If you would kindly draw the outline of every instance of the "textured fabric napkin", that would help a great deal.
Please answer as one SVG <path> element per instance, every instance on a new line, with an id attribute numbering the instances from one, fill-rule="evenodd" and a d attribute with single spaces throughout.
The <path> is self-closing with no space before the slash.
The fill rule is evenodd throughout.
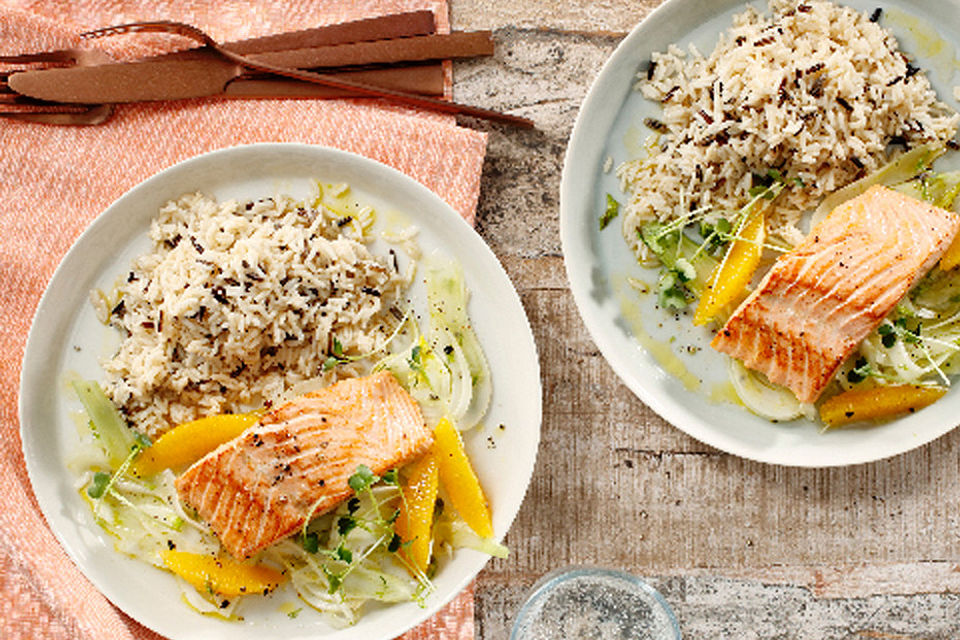
<path id="1" fill-rule="evenodd" d="M 0 638 L 103 639 L 159 638 L 108 603 L 64 554 L 44 521 L 30 487 L 21 452 L 17 404 L 21 357 L 32 316 L 44 287 L 67 249 L 96 215 L 129 188 L 169 165 L 204 152 L 239 144 L 267 141 L 291 141 L 325 145 L 359 153 L 399 169 L 435 191 L 466 219 L 473 222 L 486 140 L 483 134 L 456 126 L 450 117 L 416 112 L 369 101 L 262 100 L 258 101 L 191 101 L 119 106 L 109 123 L 95 127 L 59 127 L 0 121 L 0 293 L 3 311 L 0 335 L 0 477 L 5 498 L 0 514 Z M 446 0 L 274 0 L 261 2 L 192 0 L 182 2 L 119 0 L 103 3 L 93 0 L 59 3 L 0 0 L 0 55 L 78 45 L 78 32 L 101 26 L 148 19 L 182 20 L 200 27 L 219 40 L 233 40 L 406 10 L 433 9 L 441 32 L 449 29 Z M 402 637 L 406 638 L 473 638 L 473 594 L 469 589 L 424 625 Z M 170 49 L 170 37 L 142 33 L 95 42 L 118 59 Z"/>

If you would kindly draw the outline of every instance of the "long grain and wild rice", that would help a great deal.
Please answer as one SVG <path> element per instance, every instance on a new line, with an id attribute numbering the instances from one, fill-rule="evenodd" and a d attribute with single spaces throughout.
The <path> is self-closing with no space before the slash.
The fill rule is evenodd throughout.
<path id="1" fill-rule="evenodd" d="M 787 187 L 768 211 L 770 233 L 792 246 L 804 236 L 798 226 L 804 212 L 811 210 L 822 197 L 887 162 L 890 143 L 898 145 L 894 153 L 927 142 L 949 143 L 955 135 L 960 116 L 938 99 L 924 73 L 901 52 L 895 37 L 877 23 L 882 14 L 865 14 L 821 0 L 771 1 L 769 18 L 750 7 L 735 17 L 732 28 L 722 35 L 713 51 L 705 58 L 692 45 L 688 53 L 675 46 L 653 56 L 650 66 L 639 75 L 638 87 L 645 97 L 660 103 L 662 110 L 650 134 L 658 136 L 647 157 L 631 160 L 617 168 L 622 187 L 629 196 L 623 215 L 623 237 L 641 259 L 647 257 L 643 243 L 638 240 L 638 227 L 651 219 L 665 221 L 702 210 L 710 223 L 748 203 L 754 174 L 763 175 L 773 168 L 786 178 Z"/>
<path id="2" fill-rule="evenodd" d="M 176 424 L 208 414 L 240 411 L 270 403 L 293 385 L 308 379 L 349 375 L 350 366 L 324 367 L 329 358 L 369 353 L 381 347 L 397 323 L 395 303 L 407 282 L 394 261 L 373 256 L 366 246 L 369 211 L 358 207 L 349 217 L 320 205 L 314 207 L 282 196 L 246 203 L 222 202 L 194 192 L 165 205 L 151 227 L 152 251 L 136 260 L 108 310 L 109 322 L 124 336 L 117 354 L 103 365 L 108 375 L 107 391 L 133 425 L 153 436 Z"/>

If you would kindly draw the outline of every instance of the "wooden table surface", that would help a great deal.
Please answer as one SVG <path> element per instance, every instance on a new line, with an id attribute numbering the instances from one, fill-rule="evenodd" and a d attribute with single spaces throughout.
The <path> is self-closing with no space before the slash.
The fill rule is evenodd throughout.
<path id="1" fill-rule="evenodd" d="M 740 459 L 699 443 L 659 418 L 619 381 L 590 338 L 576 308 L 564 274 L 559 232 L 559 184 L 564 151 L 580 104 L 598 70 L 625 34 L 658 3 L 654 0 L 450 0 L 455 29 L 494 29 L 498 51 L 493 58 L 455 65 L 455 99 L 528 116 L 538 124 L 534 132 L 487 125 L 490 136 L 477 221 L 480 233 L 500 258 L 520 294 L 537 340 L 542 371 L 544 417 L 537 468 L 522 508 L 507 537 L 511 558 L 492 561 L 477 579 L 477 638 L 505 639 L 530 586 L 543 574 L 559 566 L 587 564 L 625 569 L 653 582 L 676 611 L 686 638 L 786 638 L 960 639 L 960 429 L 910 453 L 872 464 L 823 470 L 776 467 Z"/>

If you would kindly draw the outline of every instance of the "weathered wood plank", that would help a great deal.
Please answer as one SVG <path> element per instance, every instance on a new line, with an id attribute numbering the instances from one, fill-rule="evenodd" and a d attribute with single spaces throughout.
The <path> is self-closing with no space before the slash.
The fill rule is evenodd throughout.
<path id="1" fill-rule="evenodd" d="M 564 151 L 580 104 L 598 70 L 620 40 L 618 36 L 592 36 L 510 28 L 495 31 L 496 53 L 493 58 L 456 63 L 454 97 L 458 100 L 533 118 L 538 128 L 526 131 L 482 124 L 490 133 L 477 218 L 477 229 L 500 258 L 512 256 L 560 255 L 559 228 L 559 188 Z"/>
<path id="2" fill-rule="evenodd" d="M 451 20 L 456 29 L 486 29 L 509 25 L 528 28 L 597 32 L 623 32 L 629 30 L 659 4 L 659 0 L 521 0 L 509 2 L 498 0 L 455 0 L 451 5 Z"/>
<path id="3" fill-rule="evenodd" d="M 537 471 L 523 507 L 507 538 L 511 558 L 493 561 L 477 581 L 478 638 L 504 638 L 528 589 L 540 575 L 566 564 L 601 564 L 652 576 L 677 611 L 687 638 L 880 638 L 943 639 L 960 637 L 960 534 L 960 434 L 953 433 L 917 451 L 869 465 L 827 470 L 788 469 L 749 462 L 712 450 L 664 422 L 618 380 L 589 337 L 570 296 L 562 261 L 558 222 L 560 173 L 567 140 L 580 103 L 598 70 L 621 37 L 652 3 L 574 2 L 455 0 L 452 11 L 457 28 L 495 28 L 498 48 L 495 58 L 456 64 L 456 99 L 533 117 L 539 128 L 533 132 L 486 125 L 490 138 L 477 227 L 503 263 L 521 295 L 539 346 L 544 392 L 544 419 Z"/>
<path id="4" fill-rule="evenodd" d="M 854 594 L 842 599 L 818 597 L 808 586 L 767 582 L 762 579 L 729 577 L 719 572 L 707 575 L 661 576 L 642 576 L 662 593 L 676 614 L 685 638 L 720 640 L 846 640 L 863 639 L 886 640 L 955 640 L 960 634 L 960 594 L 947 592 L 933 593 L 919 589 L 914 595 L 881 594 Z M 506 638 L 535 578 L 520 580 L 514 578 L 502 581 L 485 581 L 477 589 L 477 615 L 478 638 Z M 923 574 L 922 566 L 916 573 Z"/>

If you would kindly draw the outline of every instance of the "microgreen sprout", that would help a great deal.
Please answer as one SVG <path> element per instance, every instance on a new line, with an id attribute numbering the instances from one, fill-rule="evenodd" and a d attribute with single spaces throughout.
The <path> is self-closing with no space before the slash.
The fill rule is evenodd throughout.
<path id="1" fill-rule="evenodd" d="M 134 438 L 135 442 L 134 447 L 139 447 L 139 452 L 148 448 L 153 444 L 149 437 L 142 433 L 137 430 L 134 434 Z"/>
<path id="2" fill-rule="evenodd" d="M 854 368 L 849 371 L 847 375 L 848 381 L 853 384 L 856 384 L 861 382 L 873 374 L 872 368 L 865 358 L 860 358 L 854 363 Z"/>
<path id="3" fill-rule="evenodd" d="M 317 532 L 309 532 L 301 536 L 301 544 L 308 553 L 317 553 L 319 550 L 319 536 Z"/>
<path id="4" fill-rule="evenodd" d="M 337 518 L 337 531 L 341 536 L 345 536 L 358 525 L 355 518 L 349 516 Z"/>
<path id="5" fill-rule="evenodd" d="M 321 564 L 321 568 L 328 581 L 328 593 L 334 594 L 339 591 L 348 575 L 362 564 L 369 555 L 379 550 L 393 554 L 404 545 L 393 525 L 401 510 L 397 508 L 391 509 L 389 518 L 383 518 L 385 504 L 379 501 L 374 486 L 379 484 L 381 490 L 389 486 L 399 487 L 399 476 L 395 470 L 389 470 L 379 477 L 367 466 L 359 464 L 356 470 L 350 477 L 347 484 L 358 494 L 346 503 L 347 516 L 342 514 L 333 522 L 339 539 L 335 548 L 320 551 L 332 564 Z M 358 543 L 348 546 L 348 535 L 356 529 L 362 529 L 376 537 L 372 543 L 365 542 L 358 547 Z M 409 566 L 416 577 L 421 591 L 431 588 L 430 580 L 414 567 Z M 392 495 L 403 499 L 403 492 L 394 489 Z M 398 555 L 397 559 L 405 566 L 409 564 L 406 559 Z M 363 506 L 369 500 L 369 508 Z"/>
<path id="6" fill-rule="evenodd" d="M 99 471 L 94 474 L 92 482 L 87 489 L 88 496 L 94 499 L 98 499 L 103 496 L 110 481 L 111 475 L 103 471 Z"/>
<path id="7" fill-rule="evenodd" d="M 347 564 L 351 564 L 353 555 L 351 550 L 345 547 L 342 541 L 335 550 L 334 553 L 336 558 Z"/>
<path id="8" fill-rule="evenodd" d="M 897 340 L 897 334 L 892 324 L 883 324 L 878 327 L 878 332 L 881 337 L 881 341 L 884 347 L 889 349 L 893 347 Z"/>
<path id="9" fill-rule="evenodd" d="M 695 209 L 669 222 L 650 221 L 640 226 L 637 232 L 638 238 L 661 262 L 661 275 L 658 288 L 658 302 L 662 308 L 670 310 L 681 310 L 686 308 L 694 297 L 690 284 L 695 290 L 703 284 L 694 282 L 698 277 L 698 262 L 705 256 L 720 258 L 721 251 L 732 241 L 756 242 L 741 235 L 751 214 L 762 200 L 774 200 L 787 185 L 784 176 L 777 169 L 771 169 L 762 175 L 754 174 L 754 185 L 749 191 L 750 201 L 737 211 L 727 216 L 719 215 L 711 206 Z M 761 242 L 762 247 L 784 253 L 785 248 Z M 694 235 L 699 235 L 700 243 L 687 236 L 687 229 L 694 225 Z M 728 252 L 724 251 L 721 260 L 725 260 Z M 707 220 L 708 216 L 715 218 L 712 223 Z M 705 273 L 707 269 L 701 265 L 701 270 Z"/>
<path id="10" fill-rule="evenodd" d="M 325 372 L 329 371 L 339 365 L 362 360 L 386 349 L 387 347 L 400 333 L 412 315 L 409 308 L 400 318 L 397 325 L 391 334 L 384 343 L 377 348 L 369 352 L 355 355 L 345 355 L 343 345 L 337 337 L 333 337 L 331 351 L 321 366 L 321 370 Z"/>
<path id="11" fill-rule="evenodd" d="M 389 552 L 394 553 L 401 548 L 402 540 L 398 534 L 394 533 L 389 543 L 387 548 Z"/>
<path id="12" fill-rule="evenodd" d="M 360 506 L 360 501 L 357 497 L 353 497 L 348 501 L 347 505 L 348 513 L 352 515 L 357 512 Z"/>
<path id="13" fill-rule="evenodd" d="M 87 489 L 88 496 L 97 501 L 94 507 L 94 517 L 99 520 L 100 507 L 105 496 L 111 493 L 112 487 L 119 478 L 125 475 L 135 459 L 145 447 L 141 443 L 146 442 L 150 447 L 150 440 L 144 436 L 135 437 L 129 454 L 119 467 L 111 474 L 104 472 L 98 472 L 94 475 L 91 486 Z M 143 511 L 114 491 L 112 497 L 137 511 Z M 103 476 L 108 476 L 105 482 Z"/>
<path id="14" fill-rule="evenodd" d="M 886 322 L 878 327 L 877 331 L 881 338 L 881 344 L 888 349 L 893 348 L 899 339 L 905 345 L 914 345 L 929 365 L 932 371 L 938 375 L 944 384 L 949 386 L 950 382 L 940 365 L 930 350 L 930 345 L 940 346 L 954 352 L 960 351 L 960 347 L 955 344 L 928 336 L 922 335 L 922 323 L 915 312 L 908 306 L 904 304 L 899 304 L 896 309 L 897 317 L 891 322 Z"/>
<path id="15" fill-rule="evenodd" d="M 337 592 L 342 584 L 343 580 L 343 575 L 333 572 L 325 566 L 321 565 L 321 568 L 328 581 L 328 593 L 333 594 Z"/>
<path id="16" fill-rule="evenodd" d="M 916 344 L 920 342 L 921 323 L 917 323 L 914 328 L 907 327 L 908 318 L 904 317 L 898 317 L 890 327 L 893 334 L 900 337 L 905 343 L 912 344 Z"/>
<path id="17" fill-rule="evenodd" d="M 346 503 L 345 508 L 333 522 L 335 547 L 320 550 L 320 554 L 327 560 L 318 564 L 327 581 L 327 590 L 331 595 L 339 593 L 349 574 L 359 568 L 370 555 L 376 552 L 387 552 L 410 571 L 418 583 L 417 595 L 418 599 L 433 588 L 428 576 L 409 561 L 405 554 L 396 553 L 410 543 L 403 541 L 393 527 L 402 510 L 393 503 L 386 512 L 387 502 L 381 502 L 385 491 L 391 501 L 399 499 L 401 504 L 405 503 L 405 495 L 399 490 L 400 478 L 396 470 L 385 471 L 380 478 L 367 466 L 359 465 L 347 482 L 357 494 Z M 373 535 L 373 542 L 362 536 L 350 538 L 350 533 L 360 528 Z M 384 513 L 388 513 L 390 517 L 384 518 Z"/>
<path id="18" fill-rule="evenodd" d="M 348 481 L 350 488 L 359 493 L 370 489 L 371 485 L 377 482 L 380 478 L 373 473 L 368 466 L 362 464 L 357 467 L 355 474 L 351 475 Z"/>

